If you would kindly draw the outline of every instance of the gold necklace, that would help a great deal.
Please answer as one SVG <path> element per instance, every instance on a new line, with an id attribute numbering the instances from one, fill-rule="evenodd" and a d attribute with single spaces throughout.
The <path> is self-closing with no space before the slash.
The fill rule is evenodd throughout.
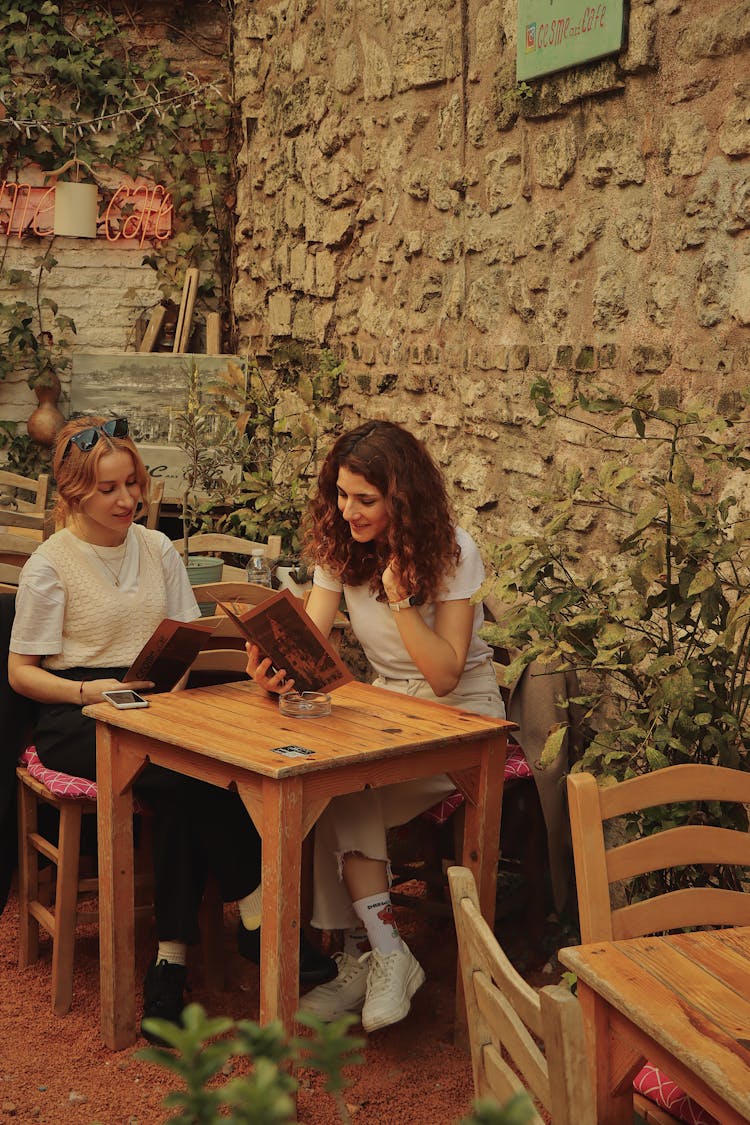
<path id="1" fill-rule="evenodd" d="M 110 573 L 112 575 L 115 587 L 119 587 L 121 574 L 123 569 L 127 554 L 127 540 L 125 546 L 125 550 L 121 559 L 119 567 L 116 572 L 109 564 L 105 558 L 97 551 L 96 547 L 93 543 L 89 543 L 96 556 Z"/>

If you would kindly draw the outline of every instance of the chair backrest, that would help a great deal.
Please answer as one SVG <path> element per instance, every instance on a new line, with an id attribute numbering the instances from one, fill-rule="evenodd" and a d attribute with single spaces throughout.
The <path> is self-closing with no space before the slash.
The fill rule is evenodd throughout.
<path id="1" fill-rule="evenodd" d="M 214 533 L 197 533 L 189 537 L 188 548 L 190 554 L 230 556 L 251 557 L 253 549 L 262 547 L 267 557 L 272 560 L 279 558 L 281 553 L 281 537 L 277 535 L 269 535 L 267 543 L 252 541 L 228 534 Z M 173 540 L 175 548 L 182 554 L 183 544 L 182 539 Z"/>
<path id="2" fill-rule="evenodd" d="M 621 906 L 611 906 L 610 885 L 658 870 L 694 865 L 721 865 L 750 866 L 750 835 L 746 832 L 699 823 L 685 824 L 607 847 L 604 822 L 647 809 L 682 802 L 728 802 L 750 804 L 750 773 L 711 765 L 687 764 L 669 767 L 601 789 L 591 773 L 569 774 L 567 783 L 582 942 L 621 939 L 701 925 L 750 925 L 750 894 L 711 886 L 686 887 Z"/>
<path id="3" fill-rule="evenodd" d="M 593 1089 L 589 1072 L 581 1010 L 578 1001 L 564 985 L 548 986 L 537 992 L 514 969 L 481 914 L 474 877 L 466 867 L 450 867 L 448 873 L 467 1012 L 475 1093 L 477 1097 L 491 1096 L 502 1104 L 518 1091 L 525 1090 L 551 1117 L 554 1125 L 595 1125 Z M 532 1120 L 538 1124 L 544 1119 L 537 1113 Z"/>
<path id="4" fill-rule="evenodd" d="M 25 477 L 6 470 L 0 470 L 0 508 L 11 509 L 20 512 L 41 514 L 45 513 L 49 489 L 49 476 L 45 474 L 40 475 L 37 479 Z M 19 491 L 28 495 L 30 499 L 18 495 Z"/>
<path id="5" fill-rule="evenodd" d="M 221 649 L 201 650 L 190 668 L 190 673 L 225 673 L 246 675 L 247 656 L 244 649 Z"/>
<path id="6" fill-rule="evenodd" d="M 236 612 L 241 613 L 248 608 L 262 603 L 276 592 L 271 588 L 255 583 L 244 581 L 222 581 L 214 583 L 206 583 L 196 584 L 193 588 L 197 602 L 204 603 L 218 599 L 229 604 Z M 217 613 L 221 614 L 220 608 Z"/>
<path id="7" fill-rule="evenodd" d="M 0 582 L 17 586 L 21 570 L 25 563 L 42 540 L 11 532 L 0 531 Z"/>
<path id="8" fill-rule="evenodd" d="M 165 484 L 164 480 L 152 480 L 150 483 L 149 494 L 149 500 L 141 519 L 145 526 L 149 529 L 158 529 L 164 493 Z"/>

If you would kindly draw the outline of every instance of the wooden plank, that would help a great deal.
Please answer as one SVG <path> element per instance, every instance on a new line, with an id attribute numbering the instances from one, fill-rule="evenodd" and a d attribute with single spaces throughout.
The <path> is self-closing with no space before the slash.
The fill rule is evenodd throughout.
<path id="1" fill-rule="evenodd" d="M 660 1065 L 710 1110 L 712 1106 L 703 1101 L 696 1087 L 704 1085 L 738 1111 L 750 1116 L 750 1052 L 739 1047 L 737 1038 L 711 1019 L 691 993 L 687 995 L 656 977 L 640 959 L 640 951 L 645 943 L 660 939 L 642 939 L 624 942 L 592 944 L 579 949 L 560 950 L 559 959 L 614 1009 L 623 1018 L 610 1017 L 613 1025 L 624 1029 L 623 1020 L 633 1027 L 633 1039 L 655 1064 Z M 705 973 L 700 993 L 705 997 L 715 987 L 712 1007 L 720 1011 L 723 1002 L 730 1003 L 731 992 L 718 981 L 711 986 Z M 651 1053 L 643 1035 L 656 1046 Z M 697 1083 L 691 1083 L 691 1075 L 697 1079 Z M 675 1061 L 670 1072 L 670 1059 Z"/>
<path id="2" fill-rule="evenodd" d="M 206 314 L 206 353 L 210 355 L 215 355 L 222 354 L 221 339 L 221 318 L 219 312 L 210 312 Z"/>
<path id="3" fill-rule="evenodd" d="M 181 354 L 186 352 L 190 334 L 194 309 L 197 296 L 198 282 L 200 274 L 198 268 L 189 268 L 186 272 L 174 341 L 173 354 Z"/>
<path id="4" fill-rule="evenodd" d="M 166 314 L 166 309 L 163 305 L 159 305 L 152 313 L 142 340 L 138 349 L 139 352 L 150 352 L 154 351 L 159 339 Z"/>

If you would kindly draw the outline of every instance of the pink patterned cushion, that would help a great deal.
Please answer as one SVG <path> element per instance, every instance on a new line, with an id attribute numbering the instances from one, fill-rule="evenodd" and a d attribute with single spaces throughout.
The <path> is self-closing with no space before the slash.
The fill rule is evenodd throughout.
<path id="1" fill-rule="evenodd" d="M 30 746 L 24 752 L 20 759 L 20 764 L 25 765 L 30 775 L 40 782 L 54 795 L 70 799 L 86 799 L 97 801 L 97 784 L 91 780 L 70 775 L 44 767 L 37 754 L 35 747 Z"/>
<path id="2" fill-rule="evenodd" d="M 667 1111 L 687 1125 L 719 1125 L 718 1121 L 708 1112 L 686 1094 L 684 1090 L 664 1073 L 650 1064 L 646 1064 L 634 1079 L 633 1086 L 636 1091 Z"/>
<path id="3" fill-rule="evenodd" d="M 531 778 L 533 774 L 520 745 L 509 739 L 504 776 L 506 783 Z M 464 795 L 456 790 L 424 812 L 422 816 L 439 826 L 445 823 L 464 801 Z"/>

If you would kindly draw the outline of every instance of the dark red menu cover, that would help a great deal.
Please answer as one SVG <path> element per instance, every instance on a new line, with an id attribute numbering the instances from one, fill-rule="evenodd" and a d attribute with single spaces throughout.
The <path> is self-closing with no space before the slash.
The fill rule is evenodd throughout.
<path id="1" fill-rule="evenodd" d="M 286 669 L 287 677 L 294 680 L 294 688 L 298 691 L 328 692 L 354 679 L 353 675 L 304 610 L 301 601 L 288 590 L 284 589 L 239 615 L 228 605 L 217 599 L 217 603 L 234 623 L 239 632 L 259 648 L 264 657 L 270 658 L 274 669 Z"/>
<path id="2" fill-rule="evenodd" d="M 124 682 L 136 680 L 152 680 L 155 684 L 154 692 L 164 692 L 171 690 L 186 672 L 215 628 L 214 624 L 210 625 L 193 622 L 186 623 L 167 618 L 162 621 L 124 675 Z"/>

